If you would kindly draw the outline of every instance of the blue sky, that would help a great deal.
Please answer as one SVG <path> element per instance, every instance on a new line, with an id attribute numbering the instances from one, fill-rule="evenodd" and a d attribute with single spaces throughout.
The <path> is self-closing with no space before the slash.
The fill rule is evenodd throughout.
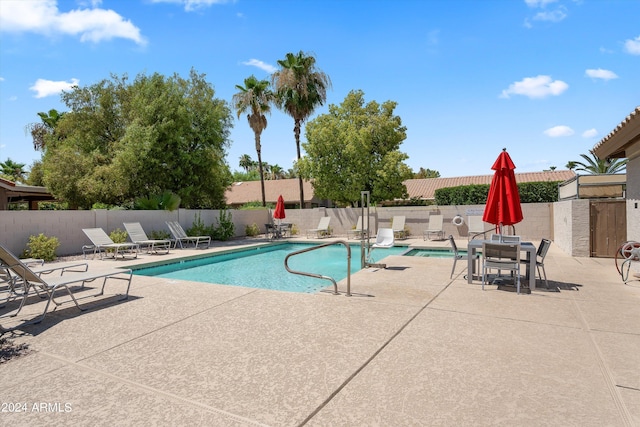
<path id="1" fill-rule="evenodd" d="M 568 160 L 578 160 L 640 104 L 640 0 L 238 0 L 234 1 L 214 0 L 0 0 L 0 161 L 10 159 L 29 165 L 42 155 L 34 150 L 24 126 L 39 121 L 37 113 L 52 108 L 65 112 L 59 93 L 74 84 L 88 86 L 114 75 L 160 74 L 188 76 L 190 68 L 205 74 L 219 98 L 228 102 L 247 76 L 267 78 L 287 53 L 302 51 L 316 55 L 318 67 L 332 78 L 327 103 L 311 117 L 327 112 L 327 104 L 340 104 L 351 90 L 363 90 L 366 101 L 395 101 L 408 135 L 400 149 L 409 155 L 408 164 L 415 172 L 421 167 L 438 170 L 443 177 L 492 174 L 490 167 L 503 147 L 507 148 L 519 172 L 541 171 L 553 166 L 563 170 Z M 292 119 L 275 108 L 262 135 L 263 161 L 289 169 L 296 155 Z M 237 159 L 245 153 L 257 159 L 252 132 L 244 117 L 234 122 L 227 160 L 232 170 L 240 170 Z"/>

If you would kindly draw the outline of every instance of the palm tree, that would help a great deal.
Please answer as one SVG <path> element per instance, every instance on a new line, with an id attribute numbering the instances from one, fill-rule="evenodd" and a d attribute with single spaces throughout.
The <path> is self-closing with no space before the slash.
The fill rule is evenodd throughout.
<path id="1" fill-rule="evenodd" d="M 251 157 L 247 154 L 243 154 L 239 159 L 239 166 L 245 170 L 245 172 L 249 172 L 252 167 L 253 167 L 254 163 L 254 162 Z"/>
<path id="2" fill-rule="evenodd" d="M 28 124 L 25 129 L 31 134 L 33 139 L 34 149 L 44 151 L 46 144 L 45 137 L 53 133 L 58 123 L 65 113 L 64 112 L 60 113 L 55 109 L 51 109 L 48 113 L 42 112 L 37 113 L 41 120 L 41 122 Z"/>
<path id="3" fill-rule="evenodd" d="M 247 118 L 249 125 L 254 132 L 256 150 L 258 158 L 258 164 L 261 184 L 262 198 L 262 206 L 266 207 L 266 200 L 264 182 L 263 169 L 261 157 L 261 146 L 260 137 L 262 132 L 267 126 L 267 121 L 264 113 L 270 113 L 271 105 L 274 101 L 274 94 L 269 88 L 270 83 L 266 80 L 259 80 L 252 75 L 244 80 L 244 86 L 236 85 L 239 92 L 233 95 L 232 103 L 237 112 L 238 119 L 242 113 L 249 111 Z"/>
<path id="4" fill-rule="evenodd" d="M 0 162 L 0 173 L 11 178 L 15 182 L 24 182 L 24 180 L 26 173 L 23 168 L 24 168 L 25 164 L 18 163 L 13 161 L 9 158 L 4 162 Z"/>
<path id="5" fill-rule="evenodd" d="M 272 80 L 276 93 L 276 100 L 278 108 L 282 110 L 294 119 L 294 133 L 297 151 L 297 159 L 301 160 L 300 141 L 301 124 L 312 114 L 315 109 L 326 101 L 326 90 L 332 86 L 329 77 L 315 66 L 316 60 L 314 56 L 305 54 L 301 51 L 297 54 L 287 53 L 285 59 L 276 61 L 281 68 L 272 74 Z M 303 177 L 299 176 L 300 198 L 300 208 L 304 207 Z"/>
<path id="6" fill-rule="evenodd" d="M 272 165 L 270 169 L 271 173 L 271 179 L 275 180 L 282 179 L 284 175 L 284 171 L 283 168 L 276 164 L 277 165 Z"/>
<path id="7" fill-rule="evenodd" d="M 570 170 L 576 169 L 577 165 L 575 161 L 568 161 L 565 167 Z"/>
<path id="8" fill-rule="evenodd" d="M 575 161 L 575 171 L 582 171 L 591 174 L 613 174 L 625 171 L 627 162 L 627 159 L 622 160 L 618 159 L 614 159 L 613 161 L 598 158 L 593 151 L 590 151 L 591 158 L 585 154 L 579 154 L 584 159 L 586 163 Z"/>

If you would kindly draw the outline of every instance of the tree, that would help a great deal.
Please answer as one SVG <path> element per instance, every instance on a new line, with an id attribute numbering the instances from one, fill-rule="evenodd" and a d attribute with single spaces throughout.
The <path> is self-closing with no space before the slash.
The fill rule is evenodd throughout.
<path id="1" fill-rule="evenodd" d="M 308 119 L 317 107 L 323 105 L 326 100 L 326 90 L 332 86 L 329 77 L 315 66 L 316 58 L 312 55 L 301 52 L 297 54 L 287 53 L 285 59 L 277 61 L 280 69 L 273 73 L 272 80 L 276 93 L 276 102 L 278 107 L 294 119 L 294 134 L 296 145 L 298 162 L 301 158 L 300 141 L 301 124 Z M 300 207 L 304 207 L 303 177 L 299 175 Z"/>
<path id="2" fill-rule="evenodd" d="M 593 151 L 590 151 L 591 157 L 585 154 L 579 154 L 586 162 L 574 161 L 567 164 L 574 164 L 575 170 L 585 172 L 589 174 L 613 174 L 626 171 L 627 159 L 615 159 L 611 161 L 597 157 Z"/>
<path id="3" fill-rule="evenodd" d="M 572 170 L 576 168 L 577 166 L 576 162 L 574 161 L 568 161 L 565 167 L 569 170 Z"/>
<path id="4" fill-rule="evenodd" d="M 24 170 L 25 164 L 15 162 L 9 158 L 4 162 L 0 162 L 0 173 L 8 177 L 11 181 L 16 182 L 25 182 L 26 173 Z"/>
<path id="5" fill-rule="evenodd" d="M 440 174 L 438 171 L 429 169 L 425 169 L 421 167 L 418 172 L 414 174 L 413 178 L 416 179 L 436 178 L 440 178 Z"/>
<path id="6" fill-rule="evenodd" d="M 328 114 L 321 115 L 308 123 L 306 129 L 306 137 L 308 142 L 304 144 L 307 155 L 299 163 L 301 174 L 305 177 L 313 180 L 315 195 L 320 198 L 330 199 L 340 203 L 355 205 L 361 199 L 361 191 L 365 190 L 370 192 L 372 202 L 409 197 L 403 182 L 414 175 L 411 170 L 404 162 L 409 156 L 399 151 L 400 144 L 406 139 L 406 131 L 399 116 L 394 115 L 395 102 L 389 101 L 379 104 L 373 100 L 365 105 L 364 95 L 363 91 L 351 91 L 340 106 L 330 104 Z"/>
<path id="7" fill-rule="evenodd" d="M 237 117 L 248 111 L 247 118 L 249 125 L 254 133 L 256 150 L 258 158 L 258 165 L 260 176 L 263 208 L 266 206 L 266 202 L 263 167 L 261 155 L 261 133 L 267 126 L 267 120 L 265 114 L 270 113 L 271 105 L 275 99 L 273 92 L 269 88 L 270 82 L 266 80 L 259 80 L 252 75 L 244 80 L 244 86 L 236 85 L 239 92 L 233 95 L 232 102 L 233 106 L 237 111 Z"/>
<path id="8" fill-rule="evenodd" d="M 255 163 L 252 159 L 249 154 L 243 154 L 239 159 L 239 166 L 245 170 L 245 172 L 248 172 L 253 169 Z"/>
<path id="9" fill-rule="evenodd" d="M 50 109 L 48 113 L 42 112 L 37 113 L 41 120 L 39 123 L 33 123 L 26 126 L 26 130 L 32 135 L 34 150 L 44 151 L 46 147 L 45 141 L 45 137 L 52 134 L 58 123 L 65 113 L 64 112 L 60 113 L 54 109 Z"/>
<path id="10" fill-rule="evenodd" d="M 68 201 L 71 207 L 89 208 L 96 202 L 115 205 L 130 204 L 137 198 L 154 196 L 169 191 L 179 196 L 184 208 L 217 208 L 225 206 L 224 193 L 231 180 L 231 174 L 224 158 L 232 119 L 231 112 L 225 102 L 214 98 L 214 90 L 201 74 L 191 70 L 189 78 L 185 79 L 176 74 L 168 78 L 157 73 L 150 76 L 140 74 L 130 83 L 127 76 L 111 78 L 87 87 L 75 87 L 72 91 L 63 93 L 62 100 L 70 110 L 58 122 L 52 135 L 45 137 L 46 149 L 43 158 L 43 178 L 46 185 L 56 197 Z"/>

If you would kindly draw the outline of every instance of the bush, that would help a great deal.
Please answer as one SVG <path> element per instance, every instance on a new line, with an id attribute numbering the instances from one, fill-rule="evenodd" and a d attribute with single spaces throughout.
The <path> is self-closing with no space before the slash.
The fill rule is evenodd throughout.
<path id="1" fill-rule="evenodd" d="M 206 226 L 202 220 L 199 212 L 197 212 L 191 227 L 186 230 L 185 231 L 188 236 L 205 236 L 203 235 L 213 236 L 212 231 L 212 227 Z"/>
<path id="2" fill-rule="evenodd" d="M 165 230 L 152 230 L 149 235 L 149 238 L 153 240 L 167 240 L 171 239 L 171 236 L 169 232 Z"/>
<path id="3" fill-rule="evenodd" d="M 220 211 L 218 222 L 218 226 L 213 228 L 212 238 L 223 241 L 229 240 L 230 238 L 234 237 L 235 233 L 235 228 L 234 224 L 232 220 L 232 213 L 225 209 Z"/>
<path id="4" fill-rule="evenodd" d="M 29 237 L 29 241 L 27 245 L 27 249 L 25 252 L 26 257 L 41 259 L 48 261 L 52 261 L 56 259 L 55 251 L 60 245 L 59 240 L 55 237 L 46 237 L 42 232 L 37 236 L 33 235 Z"/>
<path id="5" fill-rule="evenodd" d="M 123 243 L 127 242 L 128 233 L 125 231 L 119 228 L 117 228 L 110 233 L 109 236 L 114 243 Z"/>
<path id="6" fill-rule="evenodd" d="M 254 224 L 248 225 L 246 226 L 245 231 L 246 236 L 252 237 L 256 236 L 260 234 L 260 232 L 259 228 L 256 223 L 252 223 Z"/>
<path id="7" fill-rule="evenodd" d="M 435 200 L 437 205 L 472 205 L 485 204 L 487 200 L 490 185 L 486 184 L 477 184 L 456 187 L 440 188 L 435 191 Z M 521 203 L 530 203 L 553 202 L 558 201 L 558 185 L 561 181 L 544 181 L 540 182 L 536 182 L 518 183 L 518 189 Z"/>

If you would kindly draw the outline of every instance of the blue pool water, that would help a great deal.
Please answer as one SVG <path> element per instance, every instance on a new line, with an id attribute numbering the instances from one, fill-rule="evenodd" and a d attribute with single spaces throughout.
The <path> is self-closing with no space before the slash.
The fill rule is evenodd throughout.
<path id="1" fill-rule="evenodd" d="M 454 254 L 452 251 L 444 249 L 412 249 L 402 255 L 409 256 L 425 257 L 444 258 L 452 258 Z M 461 255 L 465 255 L 468 253 L 465 251 L 457 251 Z"/>
<path id="2" fill-rule="evenodd" d="M 296 292 L 314 293 L 332 284 L 329 281 L 292 274 L 285 270 L 284 261 L 286 254 L 313 246 L 306 244 L 279 244 L 270 246 L 264 246 L 192 260 L 187 260 L 154 267 L 135 269 L 133 274 L 192 281 Z M 332 277 L 337 282 L 347 277 L 347 249 L 341 245 L 334 245 L 291 257 L 288 263 L 292 270 L 309 272 Z M 373 250 L 371 262 L 377 262 L 389 255 L 399 255 L 407 251 L 406 247 L 399 246 L 394 248 Z M 360 245 L 351 245 L 351 272 L 354 273 L 360 270 Z"/>

